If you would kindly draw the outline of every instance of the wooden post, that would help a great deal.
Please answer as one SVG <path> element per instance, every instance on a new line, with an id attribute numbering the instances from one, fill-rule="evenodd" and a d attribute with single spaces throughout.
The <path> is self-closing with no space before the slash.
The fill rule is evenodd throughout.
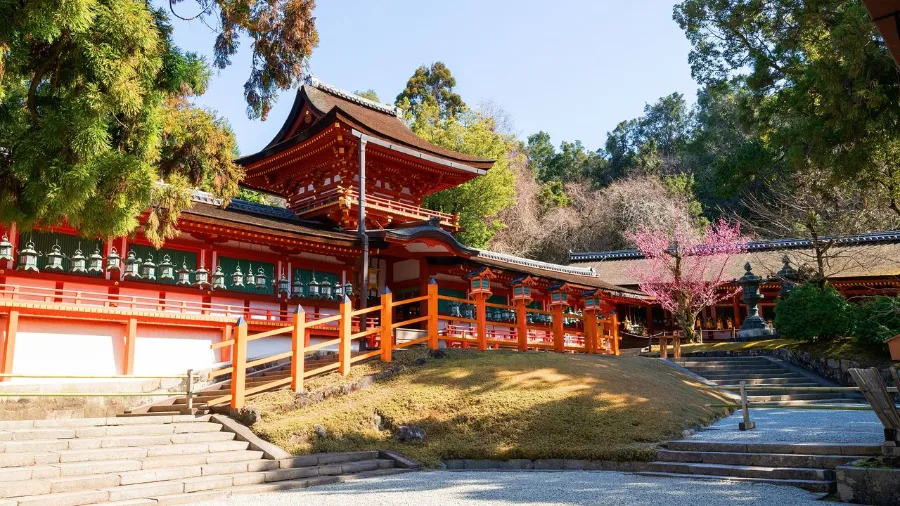
<path id="1" fill-rule="evenodd" d="M 350 361 L 352 354 L 352 341 L 350 337 L 352 333 L 352 324 L 351 319 L 352 306 L 349 298 L 345 295 L 339 309 L 341 317 L 338 322 L 339 326 L 339 372 L 344 376 L 349 375 L 351 363 Z"/>
<path id="2" fill-rule="evenodd" d="M 223 362 L 230 360 L 232 353 L 232 346 L 225 346 L 220 349 L 220 361 Z M 223 327 L 222 341 L 227 341 L 231 339 L 233 334 L 233 324 L 226 324 L 224 328 Z"/>
<path id="3" fill-rule="evenodd" d="M 130 375 L 134 374 L 134 354 L 137 335 L 137 318 L 129 318 L 125 338 L 125 352 L 123 370 L 125 375 Z"/>
<path id="4" fill-rule="evenodd" d="M 477 346 L 479 351 L 487 351 L 486 305 L 487 294 L 479 293 L 475 295 L 476 304 L 477 336 Z"/>
<path id="5" fill-rule="evenodd" d="M 735 294 L 732 299 L 733 313 L 734 320 L 733 324 L 733 328 L 737 329 L 741 327 L 740 309 L 739 300 L 737 294 Z"/>
<path id="6" fill-rule="evenodd" d="M 519 300 L 516 309 L 516 321 L 518 344 L 518 351 L 527 351 L 528 347 L 527 310 L 526 300 Z"/>
<path id="7" fill-rule="evenodd" d="M 428 343 L 429 349 L 436 350 L 438 346 L 438 286 L 434 277 L 432 277 L 429 282 L 427 289 L 428 301 L 427 299 L 428 318 L 427 323 Z"/>
<path id="8" fill-rule="evenodd" d="M 552 328 L 554 347 L 554 351 L 561 353 L 565 352 L 564 329 L 562 307 L 559 305 L 555 305 L 551 307 L 552 317 Z"/>
<path id="9" fill-rule="evenodd" d="M 2 373 L 11 374 L 13 370 L 13 362 L 17 330 L 18 328 L 19 310 L 10 310 L 6 324 L 6 334 L 4 342 L 4 346 L 2 360 Z M 1 377 L 0 381 L 9 381 L 9 378 Z"/>
<path id="10" fill-rule="evenodd" d="M 619 342 L 619 332 L 618 317 L 616 312 L 612 312 L 611 316 L 612 320 L 611 339 L 611 349 L 613 354 L 617 356 L 620 355 Z"/>
<path id="11" fill-rule="evenodd" d="M 381 296 L 381 303 L 382 307 L 381 312 L 381 360 L 384 362 L 392 362 L 393 337 L 392 321 L 393 307 L 393 298 L 392 293 L 386 286 Z"/>
<path id="12" fill-rule="evenodd" d="M 240 317 L 237 321 L 234 328 L 234 343 L 232 347 L 232 366 L 231 389 L 231 409 L 240 409 L 244 407 L 245 401 L 246 364 L 247 354 L 247 346 L 248 324 L 244 318 Z"/>
<path id="13" fill-rule="evenodd" d="M 668 344 L 667 339 L 667 335 L 664 333 L 659 336 L 660 354 L 660 358 L 664 359 L 668 358 L 668 353 L 667 348 Z"/>
<path id="14" fill-rule="evenodd" d="M 303 384 L 305 369 L 305 348 L 306 314 L 302 306 L 298 305 L 292 316 L 292 321 L 293 325 L 292 336 L 291 388 L 294 392 L 299 393 L 303 391 Z"/>
<path id="15" fill-rule="evenodd" d="M 590 354 L 596 354 L 599 350 L 599 332 L 595 310 L 588 310 L 583 312 L 584 329 L 586 337 L 586 352 Z"/>

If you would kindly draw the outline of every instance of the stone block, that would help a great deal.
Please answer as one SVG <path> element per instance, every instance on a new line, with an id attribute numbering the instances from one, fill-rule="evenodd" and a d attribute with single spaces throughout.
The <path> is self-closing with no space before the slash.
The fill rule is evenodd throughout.
<path id="1" fill-rule="evenodd" d="M 838 467 L 836 471 L 837 491 L 841 501 L 882 506 L 897 505 L 897 499 L 900 495 L 900 469 L 872 468 L 857 467 L 850 465 Z"/>
<path id="2" fill-rule="evenodd" d="M 121 486 L 104 490 L 109 494 L 109 501 L 119 501 L 149 497 L 154 498 L 160 496 L 184 493 L 184 484 L 179 481 L 177 482 L 160 482 Z"/>
<path id="3" fill-rule="evenodd" d="M 120 485 L 130 485 L 144 483 L 157 482 L 184 478 L 197 477 L 201 475 L 201 466 L 194 466 L 192 467 L 186 467 L 164 468 L 125 472 L 120 474 L 121 480 Z"/>
<path id="4" fill-rule="evenodd" d="M 539 470 L 560 470 L 565 468 L 565 459 L 539 459 L 534 461 L 534 469 Z"/>
<path id="5" fill-rule="evenodd" d="M 318 466 L 318 455 L 303 455 L 305 456 L 300 456 L 281 459 L 278 461 L 281 468 L 288 468 L 307 467 Z"/>
<path id="6" fill-rule="evenodd" d="M 80 491 L 39 496 L 23 497 L 18 499 L 18 506 L 79 506 L 87 504 L 103 503 L 109 500 L 109 492 L 105 490 L 84 490 Z"/>
<path id="7" fill-rule="evenodd" d="M 231 487 L 233 484 L 233 477 L 229 475 L 223 475 L 221 476 L 212 476 L 189 478 L 182 480 L 184 484 L 184 492 L 189 493 Z"/>
<path id="8" fill-rule="evenodd" d="M 69 492 L 81 490 L 114 487 L 120 485 L 120 479 L 118 475 L 114 474 L 104 474 L 100 475 L 74 476 L 55 478 L 48 480 L 51 485 L 51 493 L 56 493 Z"/>

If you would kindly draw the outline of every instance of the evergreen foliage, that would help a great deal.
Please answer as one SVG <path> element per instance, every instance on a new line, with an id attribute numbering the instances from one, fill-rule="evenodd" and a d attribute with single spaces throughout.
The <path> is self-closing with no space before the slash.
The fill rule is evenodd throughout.
<path id="1" fill-rule="evenodd" d="M 875 345 L 883 345 L 885 340 L 900 334 L 900 297 L 878 296 L 864 301 L 855 308 L 855 337 L 864 343 Z"/>
<path id="2" fill-rule="evenodd" d="M 181 211 L 190 204 L 189 188 L 202 187 L 227 200 L 236 194 L 241 172 L 232 159 L 237 147 L 229 126 L 213 112 L 190 105 L 189 98 L 204 93 L 211 73 L 204 58 L 175 47 L 166 13 L 138 0 L 80 0 L 65 2 L 0 2 L 0 135 L 0 223 L 18 222 L 22 228 L 67 222 L 86 236 L 119 236 L 131 233 L 139 225 L 138 218 L 149 208 L 144 234 L 157 246 L 176 233 L 174 226 Z M 219 17 L 221 32 L 215 49 L 216 63 L 221 68 L 235 52 L 238 33 L 254 38 L 252 75 L 245 89 L 251 116 L 264 118 L 277 90 L 291 85 L 301 76 L 300 62 L 315 45 L 316 36 L 310 13 L 314 2 L 307 0 L 265 1 L 245 0 L 235 2 L 197 0 L 202 14 Z M 174 14 L 176 2 L 172 0 L 169 5 Z"/>
<path id="3" fill-rule="evenodd" d="M 853 307 L 830 283 L 823 286 L 813 283 L 807 283 L 798 287 L 785 299 L 781 299 L 776 303 L 774 325 L 782 337 L 812 341 L 823 339 L 830 339 L 850 334 L 853 329 Z"/>

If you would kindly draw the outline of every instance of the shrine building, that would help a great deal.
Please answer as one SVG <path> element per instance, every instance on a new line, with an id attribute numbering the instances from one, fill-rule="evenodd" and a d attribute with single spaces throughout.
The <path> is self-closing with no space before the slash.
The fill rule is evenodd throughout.
<path id="1" fill-rule="evenodd" d="M 215 346 L 231 339 L 239 317 L 256 333 L 289 325 L 297 305 L 314 316 L 336 314 L 346 294 L 355 309 L 379 304 L 379 295 L 390 290 L 395 301 L 421 297 L 433 282 L 442 298 L 431 306 L 426 302 L 398 306 L 394 321 L 407 321 L 438 312 L 440 346 L 468 346 L 471 335 L 480 334 L 482 347 L 617 353 L 618 307 L 647 304 L 642 292 L 608 283 L 590 267 L 558 265 L 467 247 L 453 238 L 459 227 L 457 216 L 423 208 L 425 196 L 465 183 L 490 171 L 494 161 L 447 150 L 419 138 L 406 125 L 398 108 L 366 99 L 312 79 L 298 90 L 289 117 L 265 149 L 237 160 L 246 173 L 242 186 L 281 198 L 283 208 L 235 199 L 226 205 L 203 191 L 193 192 L 193 205 L 178 220 L 179 235 L 159 249 L 152 247 L 140 228 L 127 237 L 85 237 L 66 225 L 21 230 L 15 223 L 0 224 L 0 374 L 137 375 L 168 374 L 213 367 L 231 360 L 227 346 Z M 275 335 L 247 343 L 248 359 L 291 350 L 291 336 Z M 306 344 L 324 342 L 338 333 L 335 324 L 306 329 Z M 586 310 L 603 331 L 601 341 L 585 345 Z M 423 332 L 425 321 L 396 329 L 397 340 Z M 379 336 L 374 333 L 353 343 L 354 350 L 378 348 Z M 516 323 L 514 303 L 528 304 L 527 322 Z M 357 332 L 378 323 L 362 315 L 352 320 Z"/>

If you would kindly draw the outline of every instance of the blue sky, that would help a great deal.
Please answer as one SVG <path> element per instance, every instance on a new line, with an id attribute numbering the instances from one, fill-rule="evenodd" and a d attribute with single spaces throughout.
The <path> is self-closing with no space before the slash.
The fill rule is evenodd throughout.
<path id="1" fill-rule="evenodd" d="M 390 0 L 319 0 L 315 13 L 321 41 L 311 60 L 311 71 L 324 82 L 349 90 L 374 88 L 383 102 L 392 102 L 418 65 L 439 61 L 446 63 L 457 80 L 457 91 L 469 105 L 492 100 L 509 113 L 521 138 L 542 129 L 550 133 L 553 142 L 581 140 L 590 150 L 601 147 L 617 122 L 640 115 L 645 104 L 675 91 L 684 93 L 688 101 L 694 103 L 697 86 L 691 78 L 687 57 L 690 46 L 672 17 L 672 0 L 558 0 L 554 2 L 523 0 L 456 0 L 449 2 Z M 246 42 L 230 68 L 214 74 L 209 91 L 196 102 L 215 110 L 233 125 L 242 154 L 254 153 L 270 141 L 289 112 L 294 92 L 284 91 L 266 122 L 246 118 L 242 86 L 249 72 L 250 45 Z M 201 22 L 175 22 L 175 40 L 182 48 L 210 56 L 214 35 Z M 178 4 L 179 13 L 188 17 L 197 4 L 186 2 Z"/>

